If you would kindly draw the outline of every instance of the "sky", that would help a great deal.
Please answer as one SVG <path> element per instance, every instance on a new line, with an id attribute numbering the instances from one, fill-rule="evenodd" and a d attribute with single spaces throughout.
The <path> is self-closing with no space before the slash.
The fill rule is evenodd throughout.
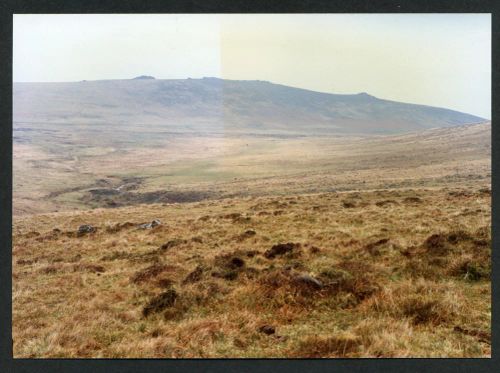
<path id="1" fill-rule="evenodd" d="M 139 75 L 151 75 L 158 79 L 175 79 L 211 77 L 244 80 L 261 80 L 323 92 L 347 94 L 365 92 L 384 99 L 449 108 L 491 119 L 491 14 L 243 14 L 220 15 L 216 14 L 137 14 L 133 15 L 14 15 L 13 82 L 52 82 L 132 78 Z"/>

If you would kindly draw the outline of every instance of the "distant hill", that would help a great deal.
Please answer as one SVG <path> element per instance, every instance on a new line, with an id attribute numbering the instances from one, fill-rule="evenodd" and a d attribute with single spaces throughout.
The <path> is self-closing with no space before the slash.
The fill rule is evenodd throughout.
<path id="1" fill-rule="evenodd" d="M 483 122 L 483 118 L 447 109 L 403 103 L 380 99 L 365 93 L 345 95 L 323 93 L 276 84 L 264 81 L 241 81 L 212 78 L 176 80 L 160 80 L 145 75 L 134 79 L 89 81 L 62 83 L 13 83 L 13 122 L 85 124 L 124 124 L 161 126 L 194 131 L 227 131 L 261 133 L 286 132 L 311 134 L 316 133 L 345 134 L 349 133 L 370 134 L 393 134 L 439 127 L 447 127 L 465 124 Z"/>

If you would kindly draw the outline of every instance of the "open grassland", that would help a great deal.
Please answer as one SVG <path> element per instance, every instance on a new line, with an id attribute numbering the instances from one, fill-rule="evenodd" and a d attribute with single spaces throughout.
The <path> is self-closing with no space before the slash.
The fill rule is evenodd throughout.
<path id="1" fill-rule="evenodd" d="M 206 133 L 168 132 L 160 126 L 67 126 L 59 124 L 22 125 L 14 134 L 13 317 L 14 357 L 490 357 L 491 291 L 490 287 L 491 221 L 491 124 L 483 123 L 392 136 L 310 136 L 294 134 Z M 159 219 L 162 224 L 142 230 L 139 225 Z M 97 228 L 78 234 L 77 229 L 85 223 Z"/>
<path id="2" fill-rule="evenodd" d="M 491 305 L 490 270 L 490 193 L 488 180 L 483 169 L 479 178 L 461 179 L 446 186 L 353 192 L 338 192 L 239 197 L 180 204 L 163 203 L 104 209 L 19 216 L 14 219 L 13 248 L 13 343 L 14 357 L 418 357 L 490 357 L 490 338 Z M 454 153 L 471 157 L 470 164 L 483 162 L 485 171 L 490 164 L 475 157 L 473 150 L 461 148 Z M 77 235 L 77 227 L 88 223 L 98 229 L 92 233 Z M 139 229 L 137 225 L 160 218 L 162 224 L 150 229 Z M 405 180 L 405 170 L 400 164 L 386 171 L 397 179 L 396 168 L 400 169 L 400 179 Z M 435 166 L 437 175 L 444 167 L 427 162 L 423 175 Z M 407 158 L 408 173 L 419 169 Z M 449 157 L 450 176 L 457 160 Z"/>
<path id="3" fill-rule="evenodd" d="M 467 188 L 489 181 L 491 166 L 491 123 L 483 123 L 449 128 L 434 129 L 411 134 L 384 136 L 328 136 L 235 134 L 230 131 L 210 134 L 172 133 L 158 127 L 83 126 L 73 127 L 62 124 L 23 125 L 14 135 L 13 189 L 15 215 L 61 211 L 78 210 L 100 207 L 117 207 L 146 203 L 194 202 L 203 200 L 236 197 L 298 194 L 337 191 L 383 189 L 407 187 L 433 187 L 453 184 Z"/>

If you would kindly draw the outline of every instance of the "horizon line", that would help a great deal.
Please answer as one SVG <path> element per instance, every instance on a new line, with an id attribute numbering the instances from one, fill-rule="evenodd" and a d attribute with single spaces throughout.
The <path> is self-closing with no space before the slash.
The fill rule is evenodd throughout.
<path id="1" fill-rule="evenodd" d="M 230 79 L 211 76 L 205 76 L 197 78 L 188 77 L 184 78 L 159 78 L 149 75 L 139 75 L 132 78 L 92 79 L 94 80 L 81 79 L 83 80 L 60 81 L 12 81 L 13 84 L 45 84 L 76 83 L 90 82 L 113 81 L 150 81 L 155 80 L 159 81 L 170 80 L 206 80 L 211 79 L 231 81 L 254 82 L 259 82 L 282 86 L 317 93 L 341 96 L 354 96 L 365 95 L 383 101 L 387 101 L 405 104 L 435 108 L 448 110 L 476 117 L 484 121 L 491 121 L 491 119 L 474 114 L 450 108 L 425 104 L 410 102 L 399 101 L 391 99 L 380 98 L 365 91 L 356 93 L 337 93 L 313 90 L 312 89 L 288 85 L 280 83 L 275 83 L 271 81 L 258 79 Z"/>

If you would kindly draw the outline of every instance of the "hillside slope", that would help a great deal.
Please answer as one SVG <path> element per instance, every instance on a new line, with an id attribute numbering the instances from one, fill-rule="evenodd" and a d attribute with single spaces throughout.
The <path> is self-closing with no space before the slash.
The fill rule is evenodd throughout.
<path id="1" fill-rule="evenodd" d="M 271 133 L 275 132 L 312 133 L 365 133 L 400 133 L 436 127 L 444 127 L 484 121 L 482 118 L 446 109 L 402 103 L 379 99 L 365 93 L 346 95 L 321 93 L 262 81 L 238 81 L 213 78 L 170 80 L 140 79 L 72 82 L 68 83 L 13 83 L 14 126 L 24 123 L 64 123 L 73 125 L 102 124 L 129 124 L 160 125 L 165 128 L 187 131 Z"/>
<path id="2" fill-rule="evenodd" d="M 175 134 L 148 129 L 127 131 L 114 127 L 79 126 L 78 130 L 69 125 L 51 125 L 14 132 L 14 214 L 43 212 L 67 209 L 125 205 L 156 202 L 183 202 L 234 196 L 279 194 L 361 189 L 390 188 L 455 184 L 468 185 L 490 184 L 491 168 L 491 123 L 483 123 L 422 131 L 402 135 L 358 137 L 321 136 L 264 136 Z"/>
<path id="3" fill-rule="evenodd" d="M 13 349 L 15 358 L 64 357 L 190 358 L 195 357 L 489 357 L 491 353 L 490 212 L 490 188 L 473 188 L 311 194 L 298 196 L 238 198 L 189 204 L 155 205 L 48 214 L 15 218 L 13 242 Z M 81 224 L 91 224 L 97 232 L 78 235 L 77 230 Z M 140 224 L 159 219 L 161 224 L 151 229 L 140 229 Z"/>

